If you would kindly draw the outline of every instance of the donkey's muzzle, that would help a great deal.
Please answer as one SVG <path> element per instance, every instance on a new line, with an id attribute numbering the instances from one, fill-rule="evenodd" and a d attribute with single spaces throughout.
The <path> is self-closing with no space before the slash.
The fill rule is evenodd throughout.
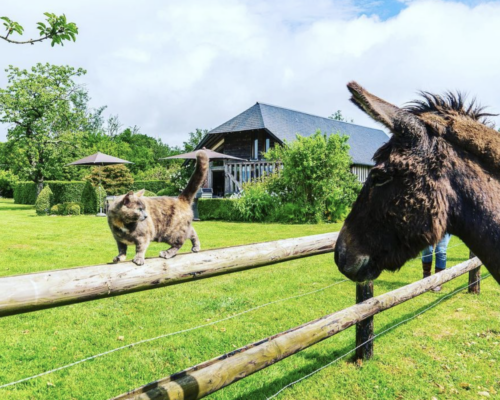
<path id="1" fill-rule="evenodd" d="M 341 273 L 343 274 L 348 278 L 356 282 L 363 282 L 374 279 L 380 275 L 380 271 L 376 268 L 373 267 L 369 255 L 357 254 L 353 249 L 349 249 L 342 234 L 340 234 L 335 247 L 334 259 Z"/>

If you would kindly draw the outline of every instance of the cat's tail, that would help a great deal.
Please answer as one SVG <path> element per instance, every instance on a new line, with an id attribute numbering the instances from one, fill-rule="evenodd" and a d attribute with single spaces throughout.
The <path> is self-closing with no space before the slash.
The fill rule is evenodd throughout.
<path id="1" fill-rule="evenodd" d="M 179 196 L 179 200 L 185 201 L 189 203 L 192 203 L 195 196 L 200 187 L 205 180 L 207 176 L 209 165 L 209 158 L 207 154 L 204 150 L 200 150 L 197 152 L 196 165 L 195 170 L 192 175 L 187 185 L 184 189 Z"/>

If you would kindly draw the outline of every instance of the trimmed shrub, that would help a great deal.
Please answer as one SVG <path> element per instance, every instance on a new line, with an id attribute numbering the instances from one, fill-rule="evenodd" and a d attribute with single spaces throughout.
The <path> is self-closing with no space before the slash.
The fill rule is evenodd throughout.
<path id="1" fill-rule="evenodd" d="M 143 196 L 148 197 L 153 197 L 157 196 L 156 193 L 155 193 L 151 191 L 146 190 L 143 195 Z"/>
<path id="2" fill-rule="evenodd" d="M 36 201 L 37 197 L 37 190 L 36 186 L 34 182 L 26 182 L 20 181 L 15 185 L 14 192 L 14 202 L 17 204 L 25 204 L 34 205 Z"/>
<path id="3" fill-rule="evenodd" d="M 42 190 L 38 196 L 35 203 L 35 208 L 37 215 L 48 215 L 50 211 L 54 198 L 53 192 L 51 190 L 50 186 L 46 185 Z"/>
<path id="4" fill-rule="evenodd" d="M 55 205 L 51 207 L 50 212 L 51 215 L 59 215 L 60 213 L 60 205 Z"/>
<path id="5" fill-rule="evenodd" d="M 198 211 L 200 220 L 215 220 L 236 221 L 241 220 L 237 211 L 236 206 L 237 199 L 207 199 L 200 198 L 198 201 Z"/>
<path id="6" fill-rule="evenodd" d="M 19 179 L 16 175 L 9 171 L 0 170 L 0 195 L 4 197 L 11 198 L 13 197 L 14 190 L 15 186 Z"/>
<path id="7" fill-rule="evenodd" d="M 97 213 L 98 209 L 98 195 L 95 188 L 90 181 L 87 181 L 82 192 L 81 203 L 84 205 L 85 213 L 89 214 L 93 214 Z"/>
<path id="8" fill-rule="evenodd" d="M 58 215 L 79 215 L 84 212 L 84 207 L 82 203 L 72 202 L 64 202 L 66 203 L 58 204 L 56 205 L 51 208 L 51 214 Z"/>
<path id="9" fill-rule="evenodd" d="M 172 186 L 169 187 L 164 189 L 163 189 L 158 192 L 157 193 L 158 196 L 171 196 L 175 197 L 179 195 L 179 192 L 177 188 Z"/>
<path id="10" fill-rule="evenodd" d="M 77 204 L 73 204 L 68 207 L 67 208 L 67 215 L 80 215 L 80 206 Z"/>

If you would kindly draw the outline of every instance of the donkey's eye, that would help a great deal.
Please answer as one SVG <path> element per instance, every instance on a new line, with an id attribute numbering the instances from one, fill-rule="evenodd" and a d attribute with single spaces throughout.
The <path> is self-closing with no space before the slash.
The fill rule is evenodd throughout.
<path id="1" fill-rule="evenodd" d="M 393 177 L 389 175 L 378 174 L 372 176 L 372 182 L 374 186 L 382 186 L 389 182 L 393 180 Z"/>

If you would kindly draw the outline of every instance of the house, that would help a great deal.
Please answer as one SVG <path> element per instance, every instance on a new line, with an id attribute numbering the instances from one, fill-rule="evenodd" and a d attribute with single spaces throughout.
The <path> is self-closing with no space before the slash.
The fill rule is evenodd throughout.
<path id="1" fill-rule="evenodd" d="M 390 138 L 384 131 L 354 124 L 330 119 L 258 102 L 255 105 L 209 132 L 198 145 L 197 149 L 206 148 L 229 155 L 241 158 L 248 161 L 242 162 L 236 162 L 232 160 L 216 161 L 211 162 L 208 179 L 208 187 L 213 189 L 214 195 L 222 195 L 239 191 L 243 182 L 270 173 L 279 166 L 266 161 L 262 154 L 275 145 L 295 140 L 297 134 L 304 136 L 310 136 L 319 130 L 323 133 L 328 135 L 337 133 L 349 136 L 350 153 L 353 163 L 351 169 L 362 183 L 366 180 L 370 168 L 374 165 L 372 158 L 376 150 Z"/>

